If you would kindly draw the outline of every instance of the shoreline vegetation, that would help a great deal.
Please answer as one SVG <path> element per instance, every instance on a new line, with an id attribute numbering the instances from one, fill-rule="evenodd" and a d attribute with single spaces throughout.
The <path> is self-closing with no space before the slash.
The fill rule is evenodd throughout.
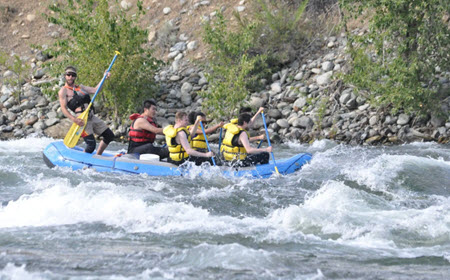
<path id="1" fill-rule="evenodd" d="M 0 139 L 22 138 L 31 135 L 63 138 L 72 124 L 61 113 L 55 92 L 64 84 L 61 68 L 69 64 L 78 66 L 81 84 L 96 84 L 107 65 L 104 63 L 117 48 L 123 55 L 111 71 L 112 75 L 95 104 L 96 114 L 107 123 L 114 133 L 117 141 L 126 141 L 130 114 L 137 111 L 143 99 L 153 98 L 158 104 L 157 122 L 162 126 L 173 124 L 176 111 L 204 111 L 211 123 L 230 120 L 242 106 L 265 107 L 266 119 L 272 142 L 293 141 L 308 143 L 322 138 L 353 145 L 390 145 L 421 141 L 448 143 L 450 139 L 450 44 L 448 7 L 436 0 L 422 7 L 421 1 L 412 1 L 407 8 L 393 5 L 388 7 L 375 6 L 376 1 L 367 1 L 367 5 L 356 5 L 360 10 L 352 9 L 350 1 L 278 1 L 245 1 L 237 7 L 220 7 L 202 20 L 202 38 L 190 37 L 186 34 L 177 34 L 177 26 L 184 23 L 169 21 L 154 34 L 138 27 L 139 18 L 146 14 L 145 2 L 137 1 L 134 16 L 130 16 L 122 3 L 114 9 L 102 0 L 96 6 L 90 1 L 82 1 L 85 6 L 69 9 L 63 4 L 51 7 L 46 19 L 52 24 L 63 26 L 71 42 L 61 35 L 55 45 L 47 47 L 38 46 L 31 48 L 32 58 L 28 60 L 0 51 Z M 161 9 L 168 15 L 177 15 L 182 18 L 202 7 L 181 1 L 179 6 Z M 328 30 L 310 18 L 315 12 L 319 21 L 324 14 L 340 18 L 340 24 Z M 360 15 L 369 13 L 367 26 L 351 27 L 352 15 Z M 419 12 L 395 19 L 397 9 L 411 9 Z M 154 58 L 155 48 L 167 49 L 164 60 Z M 253 134 L 264 132 L 261 118 L 254 125 Z M 379 9 L 388 9 L 383 22 L 377 13 Z M 207 139 L 214 144 L 219 138 L 219 131 Z M 202 0 L 205 9 L 212 3 Z M 95 25 L 90 20 L 103 23 Z"/>

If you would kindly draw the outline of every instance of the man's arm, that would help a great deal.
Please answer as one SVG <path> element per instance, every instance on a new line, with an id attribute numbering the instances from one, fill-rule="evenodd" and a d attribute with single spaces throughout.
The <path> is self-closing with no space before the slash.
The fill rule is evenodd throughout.
<path id="1" fill-rule="evenodd" d="M 89 86 L 80 85 L 80 88 L 85 92 L 91 95 L 95 94 L 95 93 L 100 85 L 101 84 L 101 80 L 97 85 L 96 87 L 87 87 Z M 106 76 L 107 74 L 106 79 L 108 79 L 109 78 L 111 74 L 110 73 L 105 71 Z"/>
<path id="2" fill-rule="evenodd" d="M 251 119 L 248 125 L 251 126 L 256 119 L 259 115 L 264 109 L 263 107 L 260 107 L 257 112 Z"/>
<path id="3" fill-rule="evenodd" d="M 181 132 L 178 132 L 176 137 L 176 141 L 180 143 L 185 151 L 190 155 L 200 157 L 213 157 L 214 155 L 214 153 L 213 152 L 209 152 L 205 153 L 199 152 L 192 149 L 187 139 L 186 135 L 183 131 L 179 131 Z"/>
<path id="4" fill-rule="evenodd" d="M 264 140 L 265 138 L 265 134 L 260 134 L 262 135 L 251 137 L 250 137 L 249 141 L 252 142 L 259 140 Z"/>
<path id="5" fill-rule="evenodd" d="M 79 126 L 83 126 L 84 125 L 84 121 L 81 119 L 77 118 L 70 113 L 67 108 L 67 96 L 64 88 L 61 88 L 58 93 L 59 100 L 60 104 L 61 110 L 66 117 Z"/>
<path id="6" fill-rule="evenodd" d="M 197 118 L 194 124 L 190 127 L 189 132 L 192 137 L 196 137 L 195 136 L 197 133 L 197 131 L 201 117 L 199 116 L 197 116 Z"/>
<path id="7" fill-rule="evenodd" d="M 143 118 L 140 118 L 136 120 L 134 126 L 135 129 L 139 129 L 149 131 L 156 134 L 163 134 L 163 128 L 159 128 L 150 124 L 147 120 Z"/>
<path id="8" fill-rule="evenodd" d="M 216 131 L 218 128 L 223 126 L 224 124 L 224 123 L 222 120 L 220 123 L 215 125 L 216 126 L 213 126 L 210 128 L 205 129 L 205 133 L 208 134 L 210 134 Z"/>
<path id="9" fill-rule="evenodd" d="M 246 149 L 247 153 L 252 154 L 264 152 L 272 152 L 272 148 L 271 146 L 266 148 L 254 148 L 250 145 L 248 137 L 246 133 L 241 133 L 239 137 L 240 142 L 241 142 L 245 149 Z"/>

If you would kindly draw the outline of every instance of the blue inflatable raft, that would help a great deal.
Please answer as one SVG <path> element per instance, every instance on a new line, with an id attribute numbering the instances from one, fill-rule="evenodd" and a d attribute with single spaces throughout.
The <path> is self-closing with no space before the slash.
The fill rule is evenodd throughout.
<path id="1" fill-rule="evenodd" d="M 132 155 L 127 155 L 117 156 L 104 152 L 101 156 L 85 153 L 81 147 L 68 148 L 62 141 L 57 141 L 49 144 L 43 151 L 43 157 L 46 164 L 50 167 L 60 166 L 61 167 L 69 167 L 74 170 L 90 168 L 94 169 L 99 172 L 116 172 L 140 174 L 143 173 L 153 176 L 183 176 L 189 174 L 189 168 L 183 166 L 177 166 L 164 161 L 139 159 Z M 235 168 L 227 166 L 214 167 L 226 176 L 243 177 L 266 178 L 270 177 L 276 170 L 272 161 L 269 164 L 255 165 L 256 166 Z M 289 174 L 301 169 L 302 166 L 310 161 L 312 156 L 308 153 L 301 153 L 289 158 L 275 160 L 279 173 L 283 175 Z"/>

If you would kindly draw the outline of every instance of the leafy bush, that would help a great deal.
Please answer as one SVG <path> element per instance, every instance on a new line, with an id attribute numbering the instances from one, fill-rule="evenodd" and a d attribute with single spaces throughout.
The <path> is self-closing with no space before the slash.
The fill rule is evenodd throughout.
<path id="1" fill-rule="evenodd" d="M 208 89 L 199 93 L 204 99 L 202 106 L 212 117 L 216 118 L 221 117 L 230 118 L 235 115 L 248 97 L 248 91 L 247 86 L 254 83 L 258 79 L 258 75 L 251 75 L 257 64 L 264 62 L 265 56 L 261 55 L 250 55 L 249 52 L 253 45 L 253 25 L 247 25 L 242 27 L 239 31 L 235 32 L 227 30 L 226 21 L 221 13 L 217 13 L 217 17 L 215 21 L 205 23 L 203 39 L 211 48 L 208 67 L 210 71 L 205 75 L 209 83 Z"/>
<path id="2" fill-rule="evenodd" d="M 254 32 L 254 48 L 257 53 L 266 54 L 271 67 L 281 66 L 292 61 L 296 56 L 297 52 L 304 44 L 308 37 L 306 32 L 302 28 L 305 24 L 300 21 L 309 2 L 308 0 L 304 1 L 286 1 L 264 0 L 258 0 L 254 2 L 255 12 L 253 16 L 255 24 Z"/>
<path id="3" fill-rule="evenodd" d="M 68 31 L 68 37 L 58 41 L 50 51 L 52 55 L 59 57 L 57 62 L 52 62 L 51 69 L 52 73 L 60 73 L 68 65 L 73 65 L 77 67 L 79 76 L 78 81 L 90 86 L 94 86 L 99 82 L 117 50 L 121 53 L 111 71 L 111 77 L 104 85 L 103 90 L 96 100 L 100 99 L 104 106 L 112 112 L 114 116 L 123 115 L 135 110 L 137 104 L 141 104 L 142 100 L 153 96 L 157 89 L 153 79 L 154 75 L 159 63 L 144 46 L 147 41 L 147 31 L 139 28 L 137 24 L 140 16 L 144 13 L 141 0 L 137 2 L 137 13 L 131 18 L 119 8 L 118 1 L 114 1 L 115 5 L 110 8 L 109 1 L 105 0 L 96 1 L 92 0 L 67 0 L 66 4 L 53 4 L 48 8 L 55 14 L 51 15 L 44 15 L 48 21 L 61 26 Z"/>
<path id="4" fill-rule="evenodd" d="M 12 92 L 14 97 L 17 101 L 20 101 L 20 96 L 23 90 L 21 85 L 24 84 L 28 77 L 27 76 L 30 67 L 22 62 L 19 56 L 15 55 L 10 60 L 4 52 L 0 52 L 0 65 L 2 65 L 8 70 L 12 71 L 14 74 L 10 77 L 5 78 L 4 81 L 5 84 L 9 84 L 12 88 Z"/>
<path id="5" fill-rule="evenodd" d="M 448 72 L 450 64 L 450 31 L 443 19 L 450 9 L 450 2 L 437 0 L 422 1 L 418 0 L 395 0 L 387 1 L 369 0 L 361 2 L 354 0 L 340 0 L 341 5 L 347 12 L 348 16 L 358 17 L 364 13 L 369 16 L 370 27 L 367 33 L 362 36 L 349 35 L 350 52 L 353 59 L 353 68 L 345 79 L 359 88 L 370 92 L 382 104 L 389 104 L 396 110 L 403 109 L 407 112 L 415 112 L 426 113 L 436 110 L 440 99 L 439 93 L 438 73 L 437 68 Z"/>

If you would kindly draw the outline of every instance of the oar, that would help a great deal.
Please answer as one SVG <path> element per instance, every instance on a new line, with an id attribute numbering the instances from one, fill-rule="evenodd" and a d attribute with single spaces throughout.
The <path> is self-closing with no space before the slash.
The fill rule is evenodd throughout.
<path id="1" fill-rule="evenodd" d="M 259 144 L 258 144 L 257 148 L 260 148 L 263 142 L 263 140 L 260 140 Z"/>
<path id="2" fill-rule="evenodd" d="M 97 95 L 101 89 L 104 82 L 108 73 L 111 69 L 117 57 L 120 53 L 117 51 L 115 51 L 115 55 L 108 69 L 105 73 L 91 101 L 85 111 L 82 112 L 78 117 L 78 118 L 83 120 L 84 124 L 83 126 L 80 126 L 75 123 L 73 123 L 70 129 L 66 135 L 64 139 L 64 143 L 67 147 L 72 148 L 77 144 L 86 125 L 88 119 L 89 111 Z"/>
<path id="3" fill-rule="evenodd" d="M 204 127 L 201 120 L 199 121 L 201 122 L 199 122 L 204 136 L 207 147 L 209 152 L 211 152 L 211 151 L 207 138 Z M 216 164 L 214 158 L 215 157 L 211 157 L 212 161 L 214 166 L 216 166 Z"/>
<path id="4" fill-rule="evenodd" d="M 262 110 L 261 114 L 263 121 L 265 129 L 266 135 L 268 141 L 268 145 L 270 148 L 271 144 L 270 139 L 265 118 L 263 111 Z M 271 152 L 271 154 L 274 164 L 275 170 L 278 175 L 280 174 L 276 165 L 276 163 L 273 152 Z"/>
<path id="5" fill-rule="evenodd" d="M 222 137 L 223 129 L 221 126 L 219 136 L 219 154 L 221 152 L 220 148 L 221 148 L 222 141 Z"/>

